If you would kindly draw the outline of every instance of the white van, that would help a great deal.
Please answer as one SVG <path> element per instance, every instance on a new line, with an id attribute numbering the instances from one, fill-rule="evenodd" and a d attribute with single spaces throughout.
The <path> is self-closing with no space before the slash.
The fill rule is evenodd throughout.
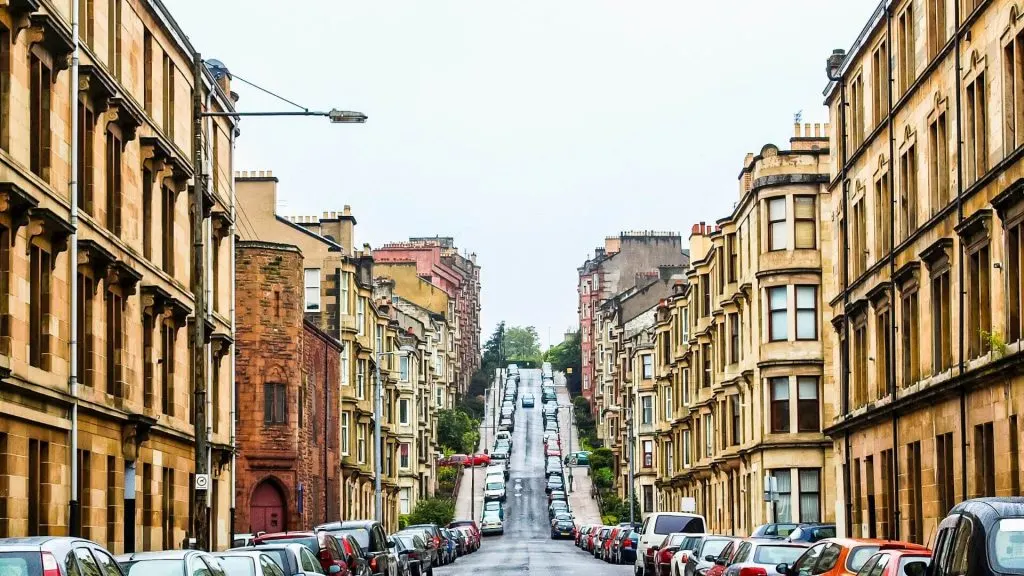
<path id="1" fill-rule="evenodd" d="M 497 500 L 504 501 L 506 498 L 505 479 L 503 474 L 490 474 L 485 477 L 484 488 L 484 500 Z"/>
<path id="2" fill-rule="evenodd" d="M 634 572 L 634 576 L 653 576 L 653 558 L 648 558 L 648 549 L 661 546 L 668 535 L 673 533 L 696 534 L 703 534 L 706 530 L 706 521 L 704 517 L 698 514 L 678 512 L 659 512 L 650 514 L 644 521 L 639 531 Z"/>

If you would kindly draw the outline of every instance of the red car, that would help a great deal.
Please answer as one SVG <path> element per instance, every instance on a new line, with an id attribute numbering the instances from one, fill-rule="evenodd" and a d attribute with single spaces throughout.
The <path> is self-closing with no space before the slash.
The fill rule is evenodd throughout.
<path id="1" fill-rule="evenodd" d="M 457 528 L 464 527 L 469 529 L 473 533 L 473 537 L 478 548 L 481 541 L 481 533 L 479 527 L 475 521 L 471 520 L 454 520 L 447 525 L 447 528 Z"/>
<path id="2" fill-rule="evenodd" d="M 741 542 L 740 540 L 734 540 L 728 543 L 718 555 L 715 562 L 706 573 L 705 576 L 722 576 L 729 565 L 733 562 Z"/>
<path id="3" fill-rule="evenodd" d="M 452 467 L 459 466 L 469 467 L 473 465 L 472 459 L 464 454 L 455 454 L 438 460 L 438 466 L 448 466 Z"/>
<path id="4" fill-rule="evenodd" d="M 330 567 L 335 566 L 340 567 L 340 572 L 336 573 L 342 576 L 347 576 L 351 574 L 350 568 L 345 560 L 347 556 L 338 540 L 332 535 L 323 531 L 316 533 L 308 531 L 294 531 L 292 532 L 268 533 L 259 535 L 253 539 L 253 545 L 266 544 L 299 543 L 305 546 L 316 555 L 324 572 L 330 574 Z"/>
<path id="5" fill-rule="evenodd" d="M 470 457 L 473 466 L 485 466 L 490 464 L 491 459 L 489 454 L 475 454 Z"/>
<path id="6" fill-rule="evenodd" d="M 881 576 L 924 576 L 931 561 L 932 555 L 930 551 L 917 548 L 910 548 L 900 543 L 882 544 L 876 554 L 869 558 L 857 574 L 864 575 L 871 573 Z"/>
<path id="7" fill-rule="evenodd" d="M 620 530 L 620 527 L 614 527 L 609 533 L 607 538 L 603 539 L 601 543 L 602 547 L 601 558 L 607 561 L 611 561 L 611 544 L 616 538 Z"/>
<path id="8" fill-rule="evenodd" d="M 552 456 L 561 457 L 560 447 L 549 444 L 546 448 L 546 456 Z"/>

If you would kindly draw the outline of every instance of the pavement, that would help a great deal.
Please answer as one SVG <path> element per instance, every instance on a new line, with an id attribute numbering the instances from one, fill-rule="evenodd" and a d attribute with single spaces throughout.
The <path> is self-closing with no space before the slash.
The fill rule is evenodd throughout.
<path id="1" fill-rule="evenodd" d="M 600 508 L 596 500 L 592 498 L 592 481 L 589 475 L 589 466 L 583 465 L 570 466 L 566 465 L 565 469 L 566 481 L 570 488 L 568 495 L 569 506 L 576 520 L 577 525 L 588 524 L 601 524 Z M 579 450 L 578 439 L 578 432 L 575 428 L 570 394 L 564 384 L 564 378 L 559 379 L 556 373 L 556 393 L 559 406 L 569 406 L 559 412 L 559 427 L 563 456 Z"/>
<path id="2" fill-rule="evenodd" d="M 632 566 L 608 564 L 575 547 L 571 540 L 551 540 L 545 490 L 543 434 L 543 421 L 540 400 L 541 379 L 539 370 L 522 370 L 519 393 L 532 392 L 538 400 L 536 409 L 517 407 L 516 427 L 513 433 L 513 448 L 503 535 L 485 537 L 481 549 L 473 554 L 460 558 L 454 564 L 434 568 L 437 576 L 462 575 L 478 571 L 490 575 L 512 576 L 525 573 L 547 576 L 561 576 L 584 573 L 588 576 L 627 576 L 632 570 Z M 458 518 L 468 517 L 470 498 L 469 473 L 463 479 L 456 507 Z M 589 478 L 580 474 L 584 467 L 574 467 L 573 472 L 578 494 L 589 499 Z M 574 503 L 570 494 L 570 504 L 579 523 L 589 522 L 580 515 L 589 513 L 585 502 Z M 475 489 L 482 495 L 482 477 Z M 479 503 L 474 509 L 478 520 L 480 513 Z M 559 392 L 561 401 L 564 386 Z M 587 486 L 584 492 L 582 482 Z"/>

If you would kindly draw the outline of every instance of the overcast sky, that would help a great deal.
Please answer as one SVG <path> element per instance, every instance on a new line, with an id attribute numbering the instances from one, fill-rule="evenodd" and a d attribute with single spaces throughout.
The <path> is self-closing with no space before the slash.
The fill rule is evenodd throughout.
<path id="1" fill-rule="evenodd" d="M 795 113 L 802 110 L 804 122 L 826 122 L 828 113 L 822 105 L 825 60 L 833 48 L 849 48 L 878 0 L 740 0 L 701 2 L 682 0 L 394 0 L 309 0 L 291 3 L 267 0 L 163 0 L 204 57 L 220 59 L 236 75 L 313 109 L 342 108 L 367 113 L 367 125 L 331 125 L 324 119 L 245 119 L 236 152 L 236 169 L 271 170 L 279 177 L 279 213 L 313 214 L 350 204 L 357 218 L 356 240 L 374 245 L 424 235 L 454 236 L 460 249 L 476 252 L 482 269 L 484 339 L 498 321 L 535 326 L 545 344 L 577 325 L 576 269 L 606 237 L 624 230 L 673 230 L 687 234 L 693 223 L 726 217 L 738 197 L 737 178 L 745 152 L 758 152 L 764 143 L 787 144 Z M 288 109 L 235 79 L 239 110 Z"/>

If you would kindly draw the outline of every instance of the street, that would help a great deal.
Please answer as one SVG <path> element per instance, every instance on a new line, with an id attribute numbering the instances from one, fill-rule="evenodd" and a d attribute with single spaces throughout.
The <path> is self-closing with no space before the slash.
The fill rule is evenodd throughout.
<path id="1" fill-rule="evenodd" d="M 451 565 L 434 569 L 439 575 L 456 574 L 469 574 L 476 570 L 486 570 L 486 574 L 520 574 L 525 571 L 536 574 L 552 574 L 577 573 L 585 569 L 588 576 L 623 575 L 631 572 L 631 567 L 604 563 L 575 547 L 571 540 L 551 540 L 550 535 L 545 488 L 543 434 L 541 403 L 541 378 L 539 370 L 521 370 L 519 398 L 525 393 L 533 393 L 537 399 L 536 408 L 523 408 L 517 403 L 508 498 L 505 507 L 504 535 L 485 537 L 481 549 Z M 568 450 L 567 429 L 562 429 L 564 453 Z M 580 468 L 575 468 L 576 486 L 581 489 Z M 577 517 L 577 525 L 592 519 Z M 564 389 L 559 388 L 560 404 Z"/>

